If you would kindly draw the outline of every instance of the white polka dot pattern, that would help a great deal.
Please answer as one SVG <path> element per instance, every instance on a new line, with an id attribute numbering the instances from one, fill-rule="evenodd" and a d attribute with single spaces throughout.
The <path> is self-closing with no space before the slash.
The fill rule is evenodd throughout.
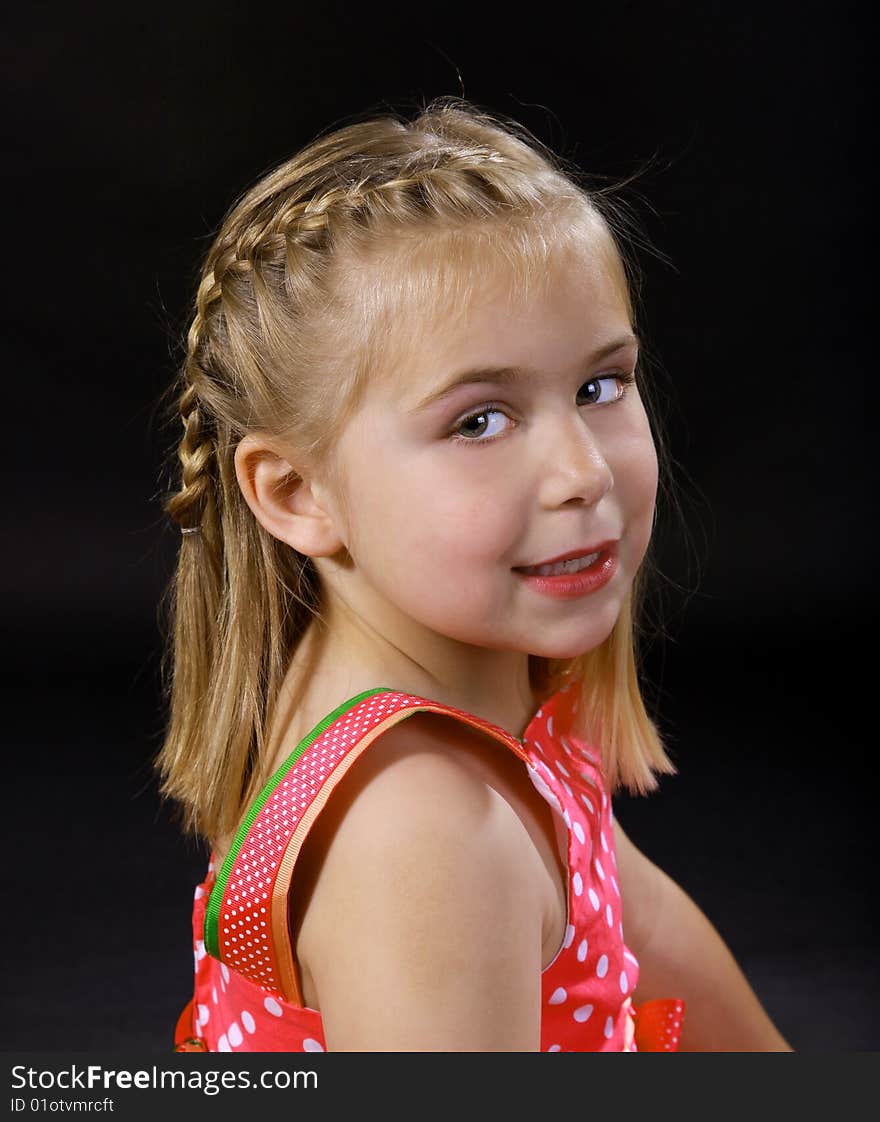
<path id="1" fill-rule="evenodd" d="M 320 1012 L 288 1001 L 281 990 L 270 916 L 272 893 L 282 856 L 296 826 L 321 788 L 338 781 L 333 772 L 358 751 L 358 745 L 372 728 L 399 712 L 429 709 L 458 715 L 502 738 L 511 748 L 518 742 L 486 721 L 414 695 L 385 690 L 362 699 L 335 719 L 309 744 L 266 799 L 232 863 L 217 919 L 222 963 L 203 949 L 202 928 L 209 895 L 217 873 L 212 861 L 206 881 L 195 892 L 193 919 L 197 1011 L 193 1021 L 210 1050 L 247 1051 L 325 1051 Z M 638 961 L 624 944 L 619 886 L 607 867 L 616 868 L 610 800 L 606 793 L 599 755 L 569 731 L 578 701 L 563 688 L 546 701 L 527 727 L 520 750 L 528 756 L 527 772 L 537 790 L 566 825 L 569 880 L 567 898 L 568 915 L 562 945 L 542 974 L 541 1049 L 547 1051 L 634 1051 L 632 994 L 638 982 Z"/>
<path id="2" fill-rule="evenodd" d="M 528 770 L 535 786 L 550 804 L 558 807 L 568 827 L 569 915 L 562 949 L 542 976 L 543 1009 L 541 1034 L 542 1048 L 568 1051 L 635 1050 L 632 1034 L 633 1018 L 631 997 L 638 980 L 638 962 L 623 942 L 621 900 L 606 866 L 613 849 L 611 809 L 598 754 L 570 731 L 578 700 L 569 701 L 564 689 L 544 703 L 545 719 L 535 716 L 523 740 L 536 770 Z M 538 761 L 542 761 L 540 783 L 536 782 Z M 553 723 L 564 732 L 554 737 Z M 557 1000 L 559 992 L 567 994 L 564 1001 Z"/>

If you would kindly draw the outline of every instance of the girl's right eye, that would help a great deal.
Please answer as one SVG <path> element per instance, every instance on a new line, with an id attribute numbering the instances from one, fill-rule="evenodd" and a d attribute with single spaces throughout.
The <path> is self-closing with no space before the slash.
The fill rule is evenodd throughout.
<path id="1" fill-rule="evenodd" d="M 451 435 L 451 439 L 457 443 L 480 444 L 489 443 L 497 437 L 498 433 L 494 433 L 485 438 L 484 430 L 487 423 L 485 419 L 493 415 L 506 416 L 501 406 L 491 403 L 468 415 L 457 423 Z M 470 425 L 473 425 L 482 431 L 475 431 L 471 428 L 469 436 L 461 436 L 457 434 Z"/>

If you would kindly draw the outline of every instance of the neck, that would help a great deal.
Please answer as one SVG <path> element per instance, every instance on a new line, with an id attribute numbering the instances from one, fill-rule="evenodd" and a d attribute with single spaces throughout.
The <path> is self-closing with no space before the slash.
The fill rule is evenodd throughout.
<path id="1" fill-rule="evenodd" d="M 381 634 L 362 614 L 354 614 L 345 604 L 335 604 L 325 614 L 325 625 L 312 621 L 294 655 L 283 687 L 291 714 L 311 695 L 314 700 L 303 709 L 306 722 L 315 711 L 319 718 L 344 700 L 368 689 L 384 687 L 421 696 L 470 712 L 520 738 L 541 702 L 530 686 L 528 653 L 480 648 L 431 634 L 430 641 L 417 629 L 383 627 Z"/>

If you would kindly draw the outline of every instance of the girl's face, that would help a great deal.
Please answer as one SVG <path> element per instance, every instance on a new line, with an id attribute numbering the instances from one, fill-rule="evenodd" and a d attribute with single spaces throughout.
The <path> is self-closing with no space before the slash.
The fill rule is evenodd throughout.
<path id="1" fill-rule="evenodd" d="M 460 318 L 426 321 L 418 348 L 409 350 L 388 378 L 369 386 L 362 406 L 336 446 L 348 500 L 344 539 L 353 563 L 335 589 L 383 635 L 397 636 L 405 649 L 416 629 L 423 639 L 428 633 L 474 647 L 568 659 L 594 648 L 610 634 L 648 545 L 653 521 L 659 471 L 648 420 L 635 384 L 627 384 L 636 367 L 638 349 L 629 320 L 619 266 L 598 253 L 556 262 L 544 293 L 514 305 L 500 282 Z M 607 541 L 616 541 L 617 566 L 609 583 L 574 599 L 549 596 L 525 581 L 515 569 Z M 495 381 L 489 373 L 454 386 L 460 374 L 489 368 L 514 368 L 518 376 Z"/>

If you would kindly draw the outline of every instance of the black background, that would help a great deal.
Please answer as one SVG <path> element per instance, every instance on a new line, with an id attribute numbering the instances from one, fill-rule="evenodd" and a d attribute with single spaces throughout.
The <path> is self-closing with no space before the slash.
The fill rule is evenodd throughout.
<path id="1" fill-rule="evenodd" d="M 873 544 L 867 389 L 868 314 L 867 31 L 853 3 L 687 4 L 620 1 L 549 8 L 423 6 L 154 4 L 147 8 L 36 4 L 18 9 L 6 40 L 3 352 L 7 406 L 4 537 L 6 835 L 3 867 L 5 998 L 2 1048 L 165 1048 L 191 987 L 190 914 L 192 887 L 203 874 L 203 852 L 182 840 L 157 797 L 149 763 L 162 738 L 157 607 L 180 541 L 161 513 L 160 465 L 169 437 L 159 429 L 155 403 L 173 374 L 200 258 L 227 206 L 244 186 L 334 123 L 373 107 L 408 108 L 447 93 L 513 117 L 585 170 L 617 177 L 649 165 L 637 188 L 643 229 L 669 262 L 644 251 L 646 325 L 666 371 L 662 395 L 689 532 L 660 531 L 667 636 L 647 652 L 658 717 L 680 772 L 647 799 L 617 798 L 616 813 L 634 841 L 693 896 L 724 936 L 780 1030 L 797 1050 L 877 1050 L 873 758 L 877 736 L 864 729 L 874 605 L 867 579 Z"/>

